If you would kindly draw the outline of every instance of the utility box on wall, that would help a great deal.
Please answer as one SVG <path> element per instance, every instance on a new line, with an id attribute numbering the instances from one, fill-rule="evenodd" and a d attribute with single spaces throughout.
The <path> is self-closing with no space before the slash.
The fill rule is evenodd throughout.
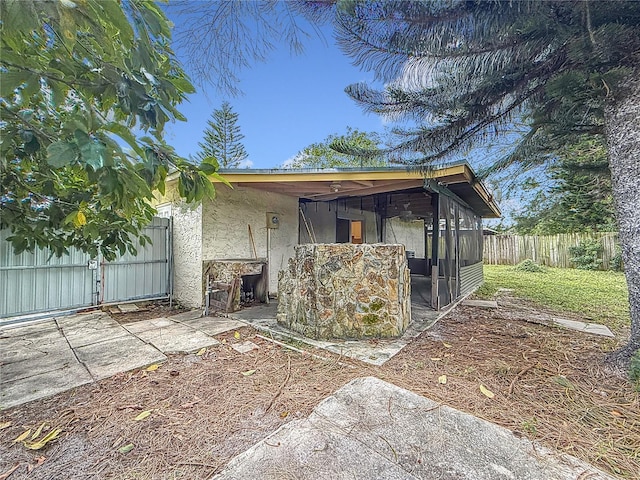
<path id="1" fill-rule="evenodd" d="M 280 222 L 280 216 L 278 213 L 272 212 L 267 212 L 266 215 L 267 224 L 267 228 L 271 229 L 275 229 L 279 228 Z"/>

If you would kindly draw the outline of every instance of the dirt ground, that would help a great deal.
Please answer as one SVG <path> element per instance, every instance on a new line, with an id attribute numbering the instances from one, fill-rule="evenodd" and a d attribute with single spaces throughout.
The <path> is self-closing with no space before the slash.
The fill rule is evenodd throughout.
<path id="1" fill-rule="evenodd" d="M 138 479 L 206 479 L 219 472 L 228 461 L 290 420 L 308 415 L 319 402 L 353 378 L 372 375 L 435 400 L 502 425 L 520 435 L 585 460 L 620 478 L 640 479 L 640 394 L 629 382 L 606 371 L 601 364 L 603 353 L 615 347 L 615 341 L 523 321 L 531 307 L 513 302 L 497 311 L 460 306 L 382 367 L 374 367 L 299 345 L 306 353 L 296 352 L 255 336 L 259 333 L 249 327 L 217 337 L 224 343 L 198 355 L 175 355 L 157 369 L 130 372 L 0 413 L 0 480 L 73 478 Z M 64 429 L 60 437 L 41 450 L 32 451 L 13 441 L 27 429 L 35 430 L 44 423 L 44 432 L 55 427 Z M 260 347 L 246 354 L 238 354 L 230 345 L 249 339 Z M 113 316 L 120 321 L 142 319 L 123 314 Z M 480 391 L 480 384 L 495 395 L 491 398 Z M 134 420 L 139 414 L 151 411 L 143 420 Z"/>

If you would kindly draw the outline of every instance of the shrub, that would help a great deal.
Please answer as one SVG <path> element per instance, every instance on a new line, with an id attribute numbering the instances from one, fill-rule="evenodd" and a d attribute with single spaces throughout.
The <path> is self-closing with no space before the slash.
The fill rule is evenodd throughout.
<path id="1" fill-rule="evenodd" d="M 530 259 L 526 259 L 516 265 L 515 269 L 522 272 L 539 273 L 544 273 L 545 271 L 544 267 L 541 266 L 532 260 Z"/>
<path id="2" fill-rule="evenodd" d="M 592 239 L 582 240 L 578 246 L 569 247 L 569 251 L 571 255 L 570 261 L 575 264 L 577 269 L 586 270 L 599 270 L 603 260 L 601 258 L 603 250 L 602 244 L 598 240 Z"/>
<path id="3" fill-rule="evenodd" d="M 617 246 L 615 255 L 611 258 L 610 263 L 610 269 L 614 271 L 623 271 L 622 251 L 621 250 L 620 246 Z"/>

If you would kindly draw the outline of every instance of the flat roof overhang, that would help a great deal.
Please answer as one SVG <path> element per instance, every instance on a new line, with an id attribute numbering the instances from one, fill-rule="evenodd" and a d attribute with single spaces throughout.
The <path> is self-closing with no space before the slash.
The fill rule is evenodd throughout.
<path id="1" fill-rule="evenodd" d="M 468 163 L 459 163 L 424 172 L 414 169 L 387 167 L 380 168 L 306 169 L 291 170 L 287 169 L 264 170 L 252 169 L 221 169 L 218 173 L 233 186 L 248 187 L 255 189 L 282 194 L 310 201 L 330 201 L 339 199 L 397 192 L 424 187 L 426 179 L 430 179 L 445 187 L 471 207 L 477 215 L 487 218 L 497 218 L 501 216 L 501 211 L 486 188 L 477 178 Z M 221 183 L 218 179 L 211 178 L 213 183 Z"/>

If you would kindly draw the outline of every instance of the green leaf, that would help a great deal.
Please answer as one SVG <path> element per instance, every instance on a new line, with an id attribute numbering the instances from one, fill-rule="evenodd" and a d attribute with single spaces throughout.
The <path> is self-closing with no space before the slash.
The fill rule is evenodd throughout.
<path id="1" fill-rule="evenodd" d="M 47 160 L 48 164 L 55 168 L 61 168 L 74 162 L 77 156 L 76 150 L 73 144 L 62 141 L 58 141 L 51 144 L 47 147 Z"/>
<path id="2" fill-rule="evenodd" d="M 131 443 L 129 443 L 119 448 L 118 451 L 119 453 L 124 454 L 129 453 L 132 449 L 133 451 L 134 445 Z"/>

